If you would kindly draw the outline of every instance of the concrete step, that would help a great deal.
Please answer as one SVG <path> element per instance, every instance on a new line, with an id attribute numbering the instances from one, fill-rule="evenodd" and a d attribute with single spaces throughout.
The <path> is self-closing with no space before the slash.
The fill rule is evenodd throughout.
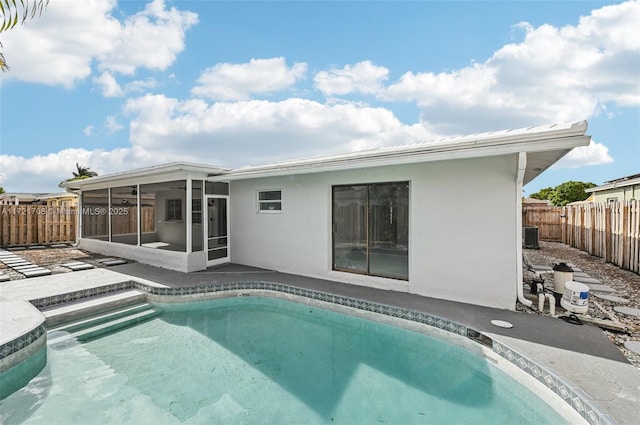
<path id="1" fill-rule="evenodd" d="M 71 263 L 66 263 L 61 265 L 72 270 L 73 271 L 78 271 L 92 269 L 94 268 L 94 266 L 90 264 L 82 262 L 69 262 Z"/>
<path id="2" fill-rule="evenodd" d="M 107 311 L 142 303 L 146 301 L 145 293 L 132 289 L 107 294 L 56 305 L 42 309 L 41 311 L 47 319 L 47 327 L 51 329 L 61 324 L 101 313 Z"/>
<path id="3" fill-rule="evenodd" d="M 140 312 L 124 316 L 110 321 L 102 322 L 72 333 L 72 334 L 78 341 L 82 342 L 131 326 L 156 317 L 161 314 L 161 312 L 152 308 Z"/>
<path id="4" fill-rule="evenodd" d="M 40 267 L 37 268 L 28 270 L 20 271 L 20 273 L 24 275 L 26 278 L 43 276 L 52 274 L 51 270 Z"/>

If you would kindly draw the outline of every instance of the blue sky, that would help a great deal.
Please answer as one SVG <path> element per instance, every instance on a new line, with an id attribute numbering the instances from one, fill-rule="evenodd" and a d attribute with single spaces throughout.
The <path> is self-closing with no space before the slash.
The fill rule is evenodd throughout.
<path id="1" fill-rule="evenodd" d="M 180 160 L 232 167 L 436 140 L 453 135 L 588 120 L 592 146 L 577 149 L 525 187 L 526 194 L 570 180 L 601 182 L 640 172 L 640 34 L 636 28 L 640 20 L 640 3 L 587 1 L 408 1 L 287 1 L 178 1 L 52 0 L 43 15 L 0 35 L 11 70 L 0 75 L 0 183 L 7 192 L 59 191 L 58 182 L 71 176 L 77 162 L 103 174 Z"/>

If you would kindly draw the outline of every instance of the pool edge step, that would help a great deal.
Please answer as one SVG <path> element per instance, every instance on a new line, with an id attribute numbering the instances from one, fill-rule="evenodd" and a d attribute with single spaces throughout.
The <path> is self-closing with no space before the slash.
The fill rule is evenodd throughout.
<path id="1" fill-rule="evenodd" d="M 142 292 L 132 289 L 121 291 L 70 302 L 61 304 L 54 306 L 41 309 L 42 314 L 46 317 L 47 328 L 52 329 L 68 323 L 92 316 L 119 309 L 136 304 L 146 303 L 146 295 Z"/>
<path id="2" fill-rule="evenodd" d="M 55 330 L 64 331 L 72 333 L 103 323 L 111 321 L 140 312 L 151 309 L 152 305 L 146 302 L 126 306 L 122 308 L 104 310 L 96 314 L 80 317 L 70 322 L 67 321 L 51 327 L 48 329 Z"/>
<path id="3" fill-rule="evenodd" d="M 109 321 L 99 323 L 94 326 L 70 333 L 79 341 L 83 342 L 109 333 L 118 330 L 144 322 L 160 315 L 162 312 L 153 308 L 149 308 L 140 312 L 125 316 Z"/>

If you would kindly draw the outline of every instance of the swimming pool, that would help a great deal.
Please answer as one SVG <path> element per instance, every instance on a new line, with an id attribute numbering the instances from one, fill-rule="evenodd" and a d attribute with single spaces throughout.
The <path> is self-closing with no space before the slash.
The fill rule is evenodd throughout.
<path id="1" fill-rule="evenodd" d="M 255 423 L 353 424 L 386 423 L 399 424 L 422 423 L 568 423 L 556 411 L 485 358 L 456 345 L 420 333 L 311 306 L 276 299 L 256 297 L 235 297 L 194 303 L 161 305 L 164 312 L 159 318 L 81 344 L 59 332 L 50 332 L 46 365 L 42 372 L 26 386 L 0 402 L 2 423 L 132 423 L 138 424 Z"/>

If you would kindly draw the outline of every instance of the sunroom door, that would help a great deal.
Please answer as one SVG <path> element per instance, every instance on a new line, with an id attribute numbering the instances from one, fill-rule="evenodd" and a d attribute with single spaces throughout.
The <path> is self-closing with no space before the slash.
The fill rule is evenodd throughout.
<path id="1" fill-rule="evenodd" d="M 229 262 L 229 247 L 228 196 L 206 196 L 207 208 L 207 239 L 206 249 L 207 255 L 207 266 L 212 266 Z"/>

